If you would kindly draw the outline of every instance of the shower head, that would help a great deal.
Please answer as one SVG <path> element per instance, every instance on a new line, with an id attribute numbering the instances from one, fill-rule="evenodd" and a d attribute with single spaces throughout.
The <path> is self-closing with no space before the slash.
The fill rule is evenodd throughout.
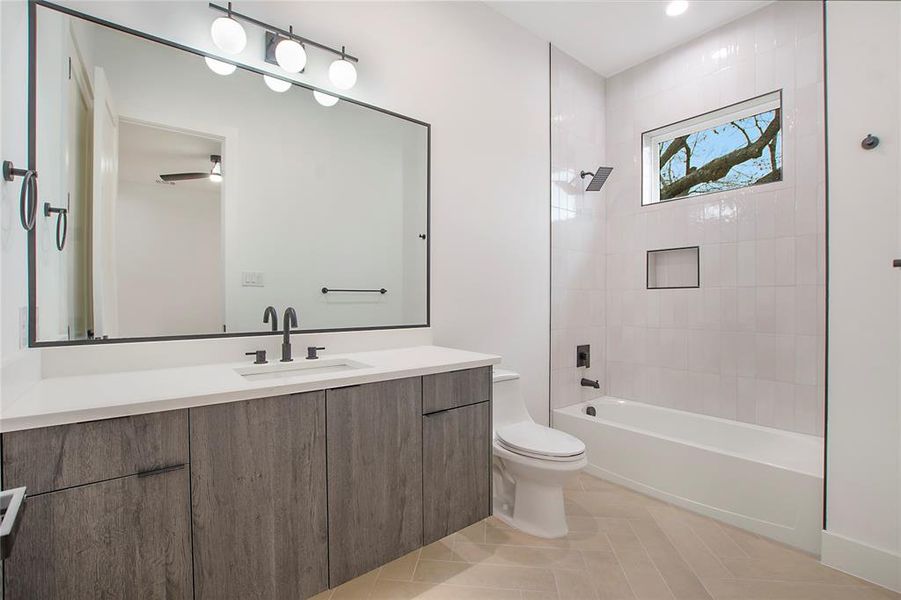
<path id="1" fill-rule="evenodd" d="M 600 167 L 593 173 L 585 171 L 581 171 L 580 176 L 583 180 L 587 176 L 593 176 L 586 190 L 590 192 L 600 191 L 613 169 L 612 167 Z"/>

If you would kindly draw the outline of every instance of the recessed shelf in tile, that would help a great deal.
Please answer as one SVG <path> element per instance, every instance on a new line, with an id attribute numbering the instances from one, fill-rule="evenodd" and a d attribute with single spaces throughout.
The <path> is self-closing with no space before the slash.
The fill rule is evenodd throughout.
<path id="1" fill-rule="evenodd" d="M 699 288 L 699 246 L 692 247 L 652 250 L 647 251 L 647 289 Z"/>

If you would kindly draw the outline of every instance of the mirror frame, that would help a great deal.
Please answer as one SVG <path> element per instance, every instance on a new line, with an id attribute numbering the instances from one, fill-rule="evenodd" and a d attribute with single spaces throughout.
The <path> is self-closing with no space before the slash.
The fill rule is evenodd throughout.
<path id="1" fill-rule="evenodd" d="M 336 332 L 406 329 L 430 327 L 431 319 L 431 124 L 427 122 L 367 103 L 274 73 L 268 72 L 230 59 L 215 55 L 163 38 L 90 15 L 44 0 L 28 0 L 28 66 L 27 169 L 37 169 L 36 161 L 37 23 L 37 7 L 41 7 L 52 10 L 152 42 L 202 57 L 208 57 L 234 65 L 238 68 L 260 75 L 269 75 L 310 91 L 321 91 L 347 102 L 426 127 L 426 318 L 425 323 L 400 325 L 307 329 L 299 328 L 292 331 L 301 334 Z M 27 232 L 28 288 L 28 347 L 33 348 L 159 341 L 268 336 L 282 335 L 281 331 L 262 330 L 256 331 L 219 333 L 75 340 L 37 341 L 36 236 L 36 227 Z"/>

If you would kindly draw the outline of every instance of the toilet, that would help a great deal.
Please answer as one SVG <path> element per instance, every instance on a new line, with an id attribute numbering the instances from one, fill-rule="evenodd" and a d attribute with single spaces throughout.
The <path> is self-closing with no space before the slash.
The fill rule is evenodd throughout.
<path id="1" fill-rule="evenodd" d="M 569 532 L 565 516 L 563 489 L 567 480 L 576 476 L 587 464 L 584 442 L 572 435 L 535 423 L 525 407 L 520 386 L 520 376 L 515 372 L 495 368 L 493 374 L 493 498 L 494 516 L 513 527 L 529 534 L 545 538 L 564 537 Z"/>

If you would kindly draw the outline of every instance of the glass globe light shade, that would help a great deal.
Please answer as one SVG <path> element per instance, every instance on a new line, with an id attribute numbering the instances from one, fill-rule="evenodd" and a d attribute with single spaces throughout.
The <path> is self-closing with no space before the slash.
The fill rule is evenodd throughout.
<path id="1" fill-rule="evenodd" d="M 292 39 L 283 39 L 276 45 L 275 52 L 275 57 L 279 66 L 286 71 L 292 73 L 298 73 L 303 70 L 307 60 L 307 56 L 305 50 L 301 44 Z"/>
<path id="2" fill-rule="evenodd" d="M 209 57 L 205 57 L 205 61 L 210 70 L 219 75 L 226 76 L 234 73 L 236 69 L 235 65 L 214 59 Z"/>
<path id="3" fill-rule="evenodd" d="M 263 75 L 263 78 L 266 85 L 273 91 L 281 93 L 286 91 L 291 88 L 292 84 L 290 82 L 267 75 Z"/>
<path id="4" fill-rule="evenodd" d="M 345 90 L 351 89 L 355 84 L 357 77 L 356 69 L 352 63 L 344 59 L 340 59 L 333 61 L 329 68 L 329 77 L 331 81 L 338 89 Z"/>
<path id="5" fill-rule="evenodd" d="M 216 46 L 226 53 L 233 54 L 237 54 L 243 51 L 247 42 L 247 37 L 242 25 L 232 18 L 228 17 L 218 17 L 213 22 L 211 26 L 211 37 Z"/>
<path id="6" fill-rule="evenodd" d="M 336 97 L 317 90 L 313 90 L 313 95 L 316 101 L 321 105 L 327 107 L 334 106 L 340 99 Z"/>

